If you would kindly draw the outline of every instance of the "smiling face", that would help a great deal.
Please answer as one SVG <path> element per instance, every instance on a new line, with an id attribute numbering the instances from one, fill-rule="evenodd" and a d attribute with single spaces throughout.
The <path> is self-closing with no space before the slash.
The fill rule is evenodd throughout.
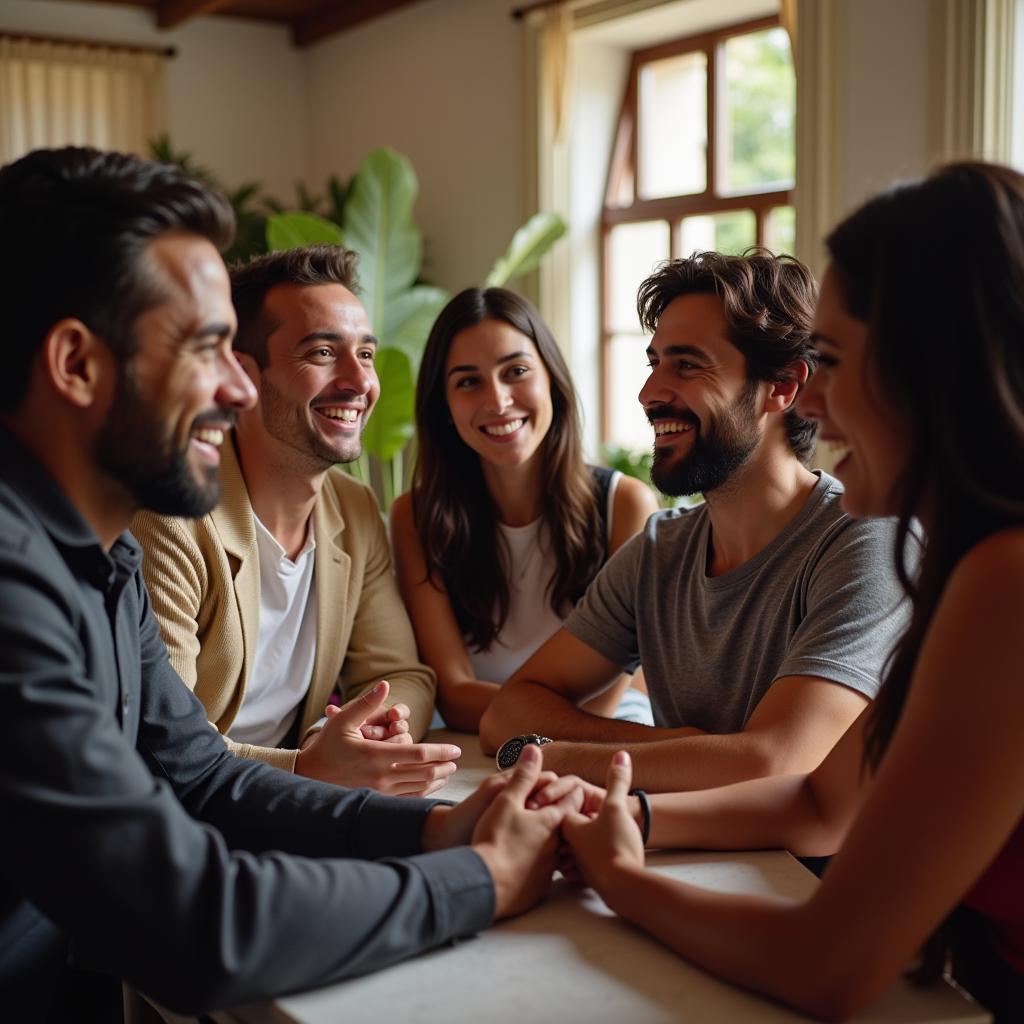
<path id="1" fill-rule="evenodd" d="M 655 431 L 652 480 L 664 494 L 681 495 L 712 491 L 726 482 L 757 448 L 763 435 L 756 419 L 758 385 L 747 380 L 746 359 L 728 339 L 728 327 L 721 299 L 712 294 L 694 293 L 675 299 L 663 311 L 648 350 L 651 372 L 638 397 Z"/>
<path id="2" fill-rule="evenodd" d="M 267 366 L 258 372 L 260 420 L 265 431 L 296 458 L 317 472 L 338 463 L 354 461 L 362 453 L 361 436 L 380 391 L 374 363 L 378 343 L 371 331 L 365 309 L 353 293 L 340 284 L 305 285 L 282 284 L 268 290 L 263 306 L 264 315 L 276 326 L 267 339 Z"/>
<path id="3" fill-rule="evenodd" d="M 876 372 L 870 354 L 868 325 L 845 310 L 840 282 L 834 269 L 829 267 L 823 279 L 815 317 L 815 342 L 819 352 L 819 367 L 798 400 L 800 413 L 821 423 L 819 440 L 839 450 L 841 457 L 833 472 L 844 485 L 843 506 L 850 514 L 882 516 L 897 514 L 898 486 L 910 458 L 906 423 L 883 403 Z"/>
<path id="4" fill-rule="evenodd" d="M 532 339 L 502 320 L 486 319 L 455 334 L 446 359 L 446 398 L 454 426 L 462 440 L 488 464 L 496 466 L 514 466 L 528 464 L 539 450 L 551 426 L 553 414 L 549 374 Z"/>
<path id="5" fill-rule="evenodd" d="M 96 441 L 97 461 L 147 509 L 169 515 L 199 516 L 212 509 L 219 497 L 219 448 L 238 411 L 253 406 L 256 392 L 230 349 L 235 323 L 227 274 L 219 253 L 208 240 L 179 232 L 157 237 L 145 250 L 153 281 L 166 298 L 140 315 L 134 324 L 135 352 L 119 370 L 118 389 Z"/>

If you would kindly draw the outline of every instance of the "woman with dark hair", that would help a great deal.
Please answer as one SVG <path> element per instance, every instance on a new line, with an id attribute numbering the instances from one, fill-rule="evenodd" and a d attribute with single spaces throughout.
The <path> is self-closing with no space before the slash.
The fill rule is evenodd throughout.
<path id="1" fill-rule="evenodd" d="M 416 395 L 417 457 L 411 491 L 398 498 L 392 508 L 392 536 L 398 580 L 416 632 L 421 658 L 438 673 L 438 706 L 448 726 L 473 733 L 498 687 L 556 630 L 608 556 L 639 529 L 657 506 L 652 491 L 639 481 L 583 463 L 577 401 L 566 364 L 548 328 L 528 301 L 508 290 L 470 288 L 450 300 L 432 328 L 420 368 Z M 587 708 L 596 714 L 620 714 L 651 723 L 649 702 L 624 676 Z"/>
<path id="2" fill-rule="evenodd" d="M 1005 167 L 963 162 L 873 199 L 836 228 L 826 241 L 831 260 L 820 294 L 815 333 L 821 365 L 801 401 L 802 412 L 820 421 L 822 436 L 844 450 L 835 472 L 845 486 L 843 506 L 856 515 L 897 516 L 900 535 L 894 554 L 912 604 L 912 620 L 888 665 L 881 695 L 814 772 L 806 776 L 776 777 L 698 793 L 655 796 L 651 801 L 649 845 L 723 849 L 779 847 L 810 856 L 837 852 L 820 886 L 805 904 L 709 892 L 645 871 L 627 754 L 614 755 L 607 792 L 589 788 L 586 812 L 563 827 L 579 870 L 614 910 L 709 971 L 826 1019 L 845 1018 L 876 998 L 923 949 L 918 974 L 938 975 L 946 962 L 959 982 L 1002 1021 L 1024 1021 L 1024 675 L 1021 664 L 1024 611 L 1024 177 Z M 919 528 L 925 536 L 919 570 L 912 572 L 903 559 Z"/>

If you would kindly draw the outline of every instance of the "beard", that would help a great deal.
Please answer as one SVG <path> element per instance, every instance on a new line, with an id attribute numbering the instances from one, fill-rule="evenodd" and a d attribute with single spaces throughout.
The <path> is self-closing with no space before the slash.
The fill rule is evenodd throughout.
<path id="1" fill-rule="evenodd" d="M 666 406 L 651 408 L 647 413 L 651 420 L 668 417 L 693 424 L 696 435 L 690 452 L 674 460 L 672 454 L 654 446 L 651 478 L 656 487 L 666 495 L 678 497 L 701 493 L 707 494 L 726 483 L 739 468 L 743 466 L 760 443 L 760 434 L 753 420 L 757 387 L 756 382 L 750 382 L 734 404 L 723 412 L 707 418 L 703 427 L 692 413 L 681 413 Z"/>
<path id="2" fill-rule="evenodd" d="M 220 476 L 218 466 L 204 465 L 194 469 L 188 461 L 189 441 L 179 447 L 138 391 L 129 363 L 120 368 L 117 398 L 97 438 L 96 457 L 99 465 L 129 491 L 142 508 L 159 514 L 195 518 L 205 515 L 215 507 L 220 497 Z M 198 415 L 194 421 L 190 433 L 206 422 L 214 422 L 219 426 L 235 421 L 234 411 L 217 408 Z"/>
<path id="3" fill-rule="evenodd" d="M 355 461 L 362 453 L 362 434 L 350 440 L 332 443 L 318 433 L 302 416 L 302 409 L 283 396 L 269 379 L 267 373 L 261 373 L 259 389 L 260 395 L 260 415 L 263 426 L 272 437 L 292 448 L 313 471 L 319 472 L 338 464 Z M 348 400 L 340 396 L 339 401 Z"/>

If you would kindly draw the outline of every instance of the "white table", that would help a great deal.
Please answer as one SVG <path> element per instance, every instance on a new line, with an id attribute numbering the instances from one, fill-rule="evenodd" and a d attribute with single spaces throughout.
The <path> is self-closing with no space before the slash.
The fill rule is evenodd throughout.
<path id="1" fill-rule="evenodd" d="M 550 1021 L 586 1024 L 658 1024 L 714 1021 L 729 1024 L 778 1024 L 808 1019 L 724 983 L 685 962 L 652 939 L 614 916 L 593 892 L 558 881 L 546 902 L 522 917 L 498 924 L 479 936 L 422 955 L 378 973 L 309 992 L 214 1015 L 221 1024 L 391 1024 L 546 1024 Z M 647 861 L 654 870 L 715 890 L 806 897 L 818 881 L 785 851 L 749 853 L 655 853 Z M 858 1021 L 892 1024 L 980 1024 L 990 1018 L 946 985 L 920 991 L 901 981 Z M 459 771 L 439 795 L 460 800 L 493 768 L 493 761 L 481 754 L 475 737 L 443 732 L 430 737 L 459 743 L 464 752 Z"/>

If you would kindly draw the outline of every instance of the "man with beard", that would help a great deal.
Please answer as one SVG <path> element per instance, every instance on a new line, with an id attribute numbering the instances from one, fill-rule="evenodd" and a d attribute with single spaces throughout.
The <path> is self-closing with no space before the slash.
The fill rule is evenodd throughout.
<path id="1" fill-rule="evenodd" d="M 878 690 L 881 666 L 902 629 L 901 589 L 890 567 L 894 530 L 882 520 L 855 521 L 839 509 L 840 483 L 807 467 L 817 428 L 795 412 L 795 397 L 815 364 L 811 332 L 815 287 L 808 270 L 792 258 L 753 250 L 742 257 L 707 252 L 665 264 L 639 287 L 640 321 L 653 335 L 648 351 L 651 373 L 639 396 L 654 430 L 653 482 L 668 495 L 704 494 L 703 506 L 659 512 L 607 564 L 564 625 L 501 690 L 481 722 L 481 740 L 506 766 L 526 744 L 545 743 L 545 763 L 601 783 L 614 750 L 630 750 L 637 786 L 658 791 L 704 788 L 771 774 L 808 771 L 819 762 Z M 653 728 L 589 716 L 577 706 L 639 664 L 644 669 L 657 725 Z"/>
<path id="2" fill-rule="evenodd" d="M 235 222 L 227 202 L 173 168 L 89 149 L 39 150 L 0 170 L 0 277 L 6 290 L 5 372 L 0 380 L 0 791 L 0 1005 L 5 1020 L 66 1022 L 106 1019 L 82 994 L 88 969 L 128 981 L 175 1011 L 191 1013 L 289 992 L 377 969 L 527 908 L 544 894 L 556 862 L 558 826 L 569 804 L 549 814 L 525 808 L 541 769 L 538 756 L 506 784 L 497 776 L 456 808 L 338 788 L 234 757 L 169 663 L 139 570 L 141 552 L 126 526 L 143 502 L 163 514 L 203 514 L 217 502 L 219 448 L 236 415 L 253 406 L 256 392 L 231 350 L 236 320 L 220 249 L 229 243 Z"/>
<path id="3" fill-rule="evenodd" d="M 172 664 L 197 695 L 234 753 L 336 784 L 369 786 L 391 795 L 426 795 L 443 785 L 461 751 L 454 745 L 412 743 L 426 732 L 433 711 L 435 679 L 418 660 L 415 638 L 392 574 L 389 544 L 372 491 L 336 466 L 360 457 L 362 433 L 381 390 L 374 366 L 377 341 L 356 294 L 356 254 L 333 245 L 315 245 L 259 257 L 232 271 L 232 296 L 239 322 L 234 351 L 257 389 L 257 407 L 239 414 L 237 427 L 222 449 L 223 498 L 203 519 L 185 520 L 140 513 L 131 526 L 145 553 L 143 570 Z M 326 703 L 336 692 L 347 703 L 322 722 Z"/>

